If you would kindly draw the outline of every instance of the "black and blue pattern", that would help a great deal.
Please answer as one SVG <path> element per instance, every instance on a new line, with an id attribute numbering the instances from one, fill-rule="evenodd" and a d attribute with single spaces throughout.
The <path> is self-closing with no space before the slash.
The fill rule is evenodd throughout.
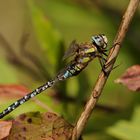
<path id="1" fill-rule="evenodd" d="M 92 43 L 86 44 L 88 43 L 82 44 L 78 44 L 74 41 L 70 47 L 71 50 L 69 50 L 65 53 L 69 56 L 74 55 L 74 57 L 72 61 L 62 70 L 61 71 L 54 79 L 54 80 L 49 81 L 43 85 L 39 87 L 30 93 L 26 95 L 12 104 L 6 109 L 4 111 L 0 113 L 0 118 L 2 118 L 14 110 L 19 106 L 21 105 L 30 99 L 39 94 L 48 88 L 51 87 L 59 81 L 62 81 L 73 76 L 75 76 L 79 74 L 88 64 L 88 63 L 96 57 L 98 57 L 103 60 L 100 61 L 104 61 L 104 59 L 102 55 L 105 54 L 107 45 L 107 39 L 105 35 L 97 35 L 92 37 Z"/>

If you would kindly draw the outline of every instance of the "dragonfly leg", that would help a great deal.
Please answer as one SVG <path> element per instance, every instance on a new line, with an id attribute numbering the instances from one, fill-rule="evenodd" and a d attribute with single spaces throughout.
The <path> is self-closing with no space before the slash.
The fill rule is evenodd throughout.
<path id="1" fill-rule="evenodd" d="M 105 71 L 115 60 L 115 58 L 113 59 L 109 62 L 103 66 L 103 72 L 104 72 L 108 73 Z M 115 66 L 111 69 L 113 70 L 117 68 L 117 67 L 121 65 L 119 64 Z"/>
<path id="2" fill-rule="evenodd" d="M 107 60 L 102 56 L 99 57 L 98 55 L 99 60 L 102 70 L 106 76 L 108 73 L 107 68 L 116 60 L 114 59 L 112 60 L 106 64 L 105 64 Z M 118 67 L 120 65 L 118 65 L 114 67 L 113 68 L 112 70 Z"/>
<path id="3" fill-rule="evenodd" d="M 106 57 L 105 59 L 102 55 L 95 55 L 98 57 L 102 70 L 106 76 L 106 73 L 107 75 L 105 64 L 107 60 L 106 61 Z"/>
<path id="4" fill-rule="evenodd" d="M 105 59 L 105 60 L 104 64 L 100 62 L 100 63 L 102 67 L 102 71 L 103 69 L 104 74 L 107 74 L 106 70 L 108 66 L 109 67 L 115 60 L 116 59 L 112 59 L 111 61 L 106 64 L 105 65 L 106 59 L 103 57 L 98 58 L 100 59 L 98 60 L 102 61 L 104 60 L 99 60 L 101 59 Z M 112 49 L 113 47 L 114 49 L 116 45 L 120 45 L 119 41 L 118 43 L 115 43 L 112 47 L 107 50 L 106 49 L 104 53 L 103 51 L 103 55 L 107 56 L 106 52 Z M 119 66 L 120 64 L 116 66 L 114 66 L 112 70 L 113 70 Z"/>
<path id="5" fill-rule="evenodd" d="M 111 49 L 116 47 L 116 45 L 121 45 L 119 41 L 118 43 L 116 43 L 111 47 L 110 48 L 105 50 L 105 52 L 110 51 L 108 50 L 112 50 Z"/>
<path id="6" fill-rule="evenodd" d="M 107 60 L 102 59 L 104 58 L 99 58 L 99 63 L 100 61 L 101 68 L 103 68 L 106 61 Z"/>
<path id="7" fill-rule="evenodd" d="M 107 73 L 106 68 L 107 68 L 104 64 L 102 67 L 102 71 L 103 71 L 106 76 L 108 72 Z"/>
<path id="8" fill-rule="evenodd" d="M 114 61 L 114 59 L 112 59 L 112 60 L 108 62 L 108 63 L 103 66 L 106 68 L 108 68 Z"/>

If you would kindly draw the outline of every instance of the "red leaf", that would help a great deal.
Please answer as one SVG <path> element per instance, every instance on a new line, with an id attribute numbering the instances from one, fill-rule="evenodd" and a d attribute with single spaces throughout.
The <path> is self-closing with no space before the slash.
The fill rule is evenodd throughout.
<path id="1" fill-rule="evenodd" d="M 0 98 L 7 98 L 11 99 L 12 98 L 19 98 L 27 94 L 29 91 L 27 88 L 21 85 L 0 85 Z"/>
<path id="2" fill-rule="evenodd" d="M 12 127 L 12 122 L 10 121 L 0 121 L 0 140 L 5 138 L 9 135 L 11 127 Z"/>
<path id="3" fill-rule="evenodd" d="M 140 65 L 135 65 L 127 69 L 123 75 L 115 81 L 117 83 L 121 83 L 126 86 L 129 87 L 127 88 L 133 91 L 140 91 Z"/>

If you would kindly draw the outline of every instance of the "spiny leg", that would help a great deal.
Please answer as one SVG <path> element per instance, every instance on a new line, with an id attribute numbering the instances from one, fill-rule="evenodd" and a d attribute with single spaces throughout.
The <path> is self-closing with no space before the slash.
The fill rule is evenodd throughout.
<path id="1" fill-rule="evenodd" d="M 107 61 L 103 56 L 101 57 L 100 55 L 99 60 L 102 67 L 102 69 L 105 75 L 107 74 L 107 70 L 106 72 L 107 67 L 109 67 L 115 60 L 115 58 L 111 60 L 111 61 L 106 64 L 104 63 Z M 108 51 L 112 49 L 113 47 L 114 49 L 116 45 L 120 45 L 120 43 L 115 43 L 112 47 L 107 50 L 105 50 L 102 54 L 106 56 L 109 56 L 105 53 Z M 115 66 L 114 66 L 112 70 L 118 67 L 119 65 Z M 105 61 L 103 64 L 104 59 Z"/>
<path id="2" fill-rule="evenodd" d="M 102 69 L 104 67 L 105 61 L 101 58 L 98 57 L 101 67 Z"/>
<path id="3" fill-rule="evenodd" d="M 113 59 L 109 62 L 106 64 L 105 64 L 107 60 L 105 58 L 101 57 L 99 57 L 99 61 L 103 72 L 104 72 L 104 73 L 106 76 L 108 72 L 106 70 L 114 61 L 114 59 Z M 112 70 L 118 67 L 120 65 L 118 65 L 114 67 L 113 68 Z"/>
<path id="4" fill-rule="evenodd" d="M 105 52 L 112 50 L 111 49 L 116 47 L 116 45 L 121 45 L 119 41 L 118 43 L 116 43 L 111 47 L 110 48 L 105 50 Z"/>
<path id="5" fill-rule="evenodd" d="M 105 64 L 107 60 L 105 60 L 107 59 L 102 56 L 104 55 L 95 55 L 98 57 L 102 70 L 104 73 L 105 74 L 107 74 L 105 67 Z"/>
<path id="6" fill-rule="evenodd" d="M 102 69 L 104 73 L 105 74 L 109 73 L 105 70 L 113 63 L 114 63 L 115 59 L 116 58 L 113 59 L 106 64 L 104 64 L 103 69 Z M 119 64 L 115 66 L 111 69 L 113 70 L 117 68 L 117 67 L 121 65 Z"/>

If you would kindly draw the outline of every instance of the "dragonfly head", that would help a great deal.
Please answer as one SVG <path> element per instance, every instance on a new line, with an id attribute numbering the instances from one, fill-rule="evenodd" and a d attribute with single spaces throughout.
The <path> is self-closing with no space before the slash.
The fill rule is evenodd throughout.
<path id="1" fill-rule="evenodd" d="M 96 46 L 98 50 L 105 50 L 107 48 L 107 44 L 108 42 L 107 38 L 104 34 L 100 34 L 98 35 L 92 36 L 92 43 Z"/>

